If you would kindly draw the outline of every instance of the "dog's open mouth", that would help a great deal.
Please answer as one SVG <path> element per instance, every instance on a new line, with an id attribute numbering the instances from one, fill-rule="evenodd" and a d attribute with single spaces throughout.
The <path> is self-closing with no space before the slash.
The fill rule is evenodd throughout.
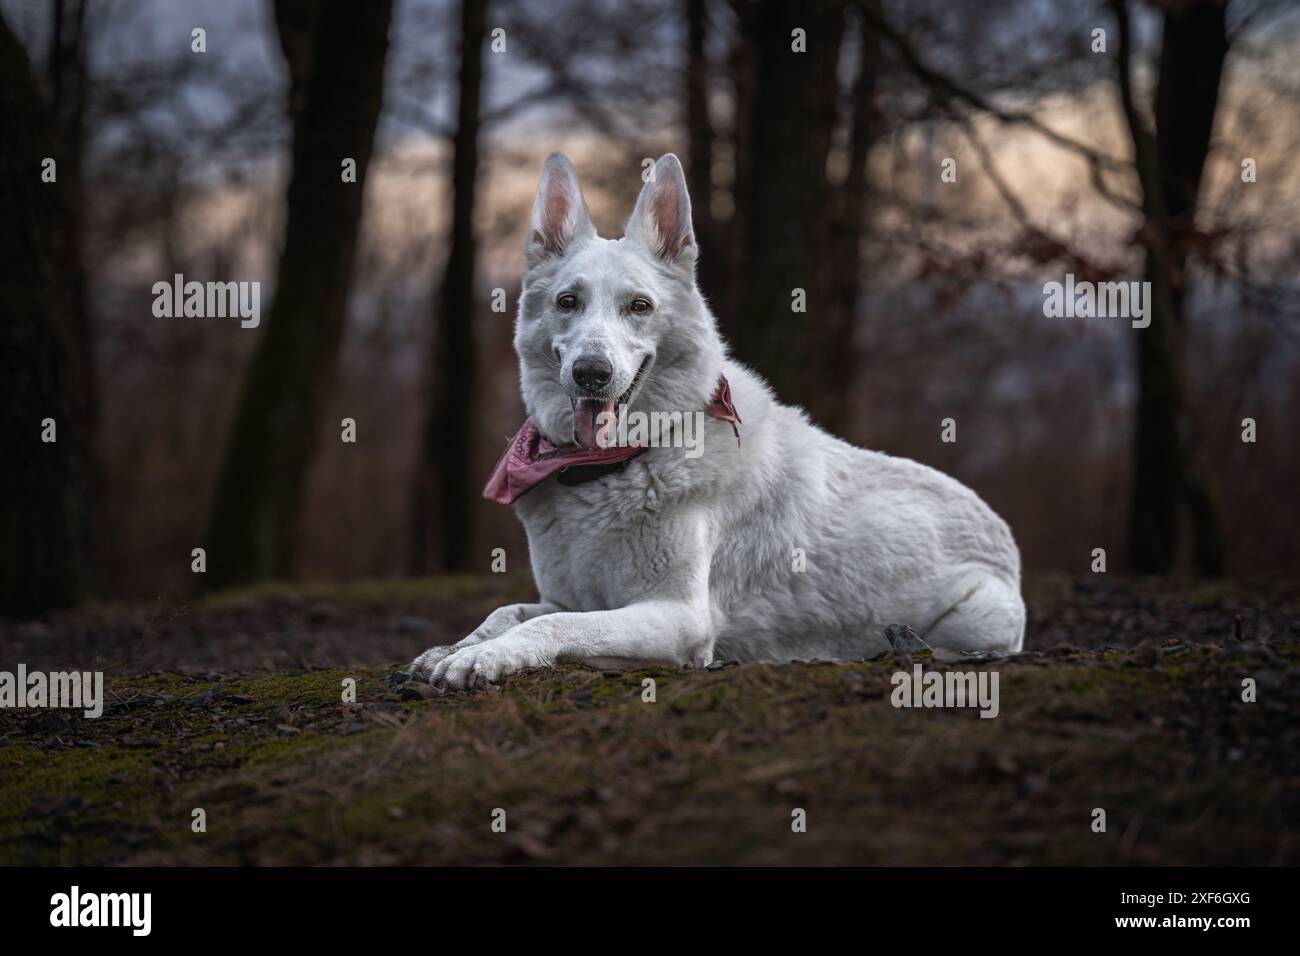
<path id="1" fill-rule="evenodd" d="M 643 379 L 651 360 L 648 355 L 643 361 L 627 390 L 618 397 L 609 399 L 589 398 L 571 399 L 575 418 L 574 433 L 575 442 L 583 449 L 594 449 L 614 445 L 613 435 L 617 428 L 620 411 L 631 402 Z"/>

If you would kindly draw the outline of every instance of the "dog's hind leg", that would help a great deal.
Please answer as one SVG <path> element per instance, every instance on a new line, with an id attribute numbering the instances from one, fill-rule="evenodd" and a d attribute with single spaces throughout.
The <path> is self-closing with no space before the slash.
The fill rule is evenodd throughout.
<path id="1" fill-rule="evenodd" d="M 957 599 L 931 623 L 921 636 L 924 641 L 932 646 L 964 651 L 988 651 L 998 653 L 1016 653 L 1022 649 L 1025 623 L 1025 609 L 1019 591 L 993 572 L 980 569 L 968 572 L 957 581 Z"/>

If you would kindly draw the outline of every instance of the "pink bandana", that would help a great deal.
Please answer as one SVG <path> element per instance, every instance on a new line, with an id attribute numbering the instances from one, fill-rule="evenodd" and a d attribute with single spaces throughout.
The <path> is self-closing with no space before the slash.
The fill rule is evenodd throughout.
<path id="1" fill-rule="evenodd" d="M 553 474 L 576 466 L 593 465 L 615 465 L 628 461 L 647 449 L 639 446 L 616 446 L 604 448 L 584 449 L 574 445 L 555 446 L 542 435 L 533 419 L 529 417 L 515 436 L 495 467 L 483 492 L 483 498 L 502 504 L 510 504 Z M 705 411 L 711 417 L 731 423 L 739 446 L 738 424 L 743 423 L 732 402 L 729 384 L 725 377 L 720 377 L 715 391 Z"/>

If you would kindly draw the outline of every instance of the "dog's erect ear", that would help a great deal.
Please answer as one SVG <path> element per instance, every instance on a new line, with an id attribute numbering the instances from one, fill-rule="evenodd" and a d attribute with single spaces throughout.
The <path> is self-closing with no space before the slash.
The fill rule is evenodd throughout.
<path id="1" fill-rule="evenodd" d="M 643 244 L 656 256 L 688 269 L 693 267 L 696 253 L 696 243 L 692 225 L 690 201 L 682 166 L 674 154 L 668 153 L 658 160 L 643 187 L 625 231 L 625 236 Z"/>
<path id="2" fill-rule="evenodd" d="M 532 220 L 525 250 L 527 265 L 530 267 L 551 256 L 562 255 L 576 243 L 594 237 L 595 231 L 573 167 L 564 155 L 557 152 L 549 155 L 544 164 L 533 210 Z"/>

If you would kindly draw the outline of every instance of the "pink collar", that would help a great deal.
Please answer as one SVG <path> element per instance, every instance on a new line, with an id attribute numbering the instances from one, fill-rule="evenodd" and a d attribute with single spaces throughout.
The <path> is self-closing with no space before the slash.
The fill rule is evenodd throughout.
<path id="1" fill-rule="evenodd" d="M 574 446 L 555 446 L 543 436 L 533 418 L 529 417 L 512 440 L 495 467 L 483 492 L 483 498 L 502 504 L 510 504 L 553 474 L 582 466 L 610 466 L 593 470 L 589 477 L 598 477 L 647 450 L 639 446 L 615 446 L 606 448 L 584 449 Z M 739 446 L 738 424 L 743 423 L 732 402 L 729 384 L 724 375 L 720 376 L 716 389 L 705 411 L 711 417 L 731 423 Z"/>

